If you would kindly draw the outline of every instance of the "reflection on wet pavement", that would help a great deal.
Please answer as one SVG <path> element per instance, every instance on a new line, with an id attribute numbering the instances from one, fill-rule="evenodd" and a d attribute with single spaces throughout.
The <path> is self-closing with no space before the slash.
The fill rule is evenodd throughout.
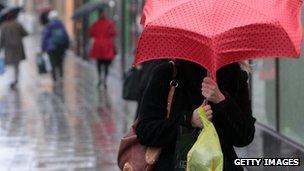
<path id="1" fill-rule="evenodd" d="M 76 58 L 69 54 L 67 56 L 65 69 L 66 73 L 62 88 L 52 89 L 52 83 L 47 75 L 38 76 L 34 67 L 34 52 L 28 52 L 28 53 L 28 60 L 22 64 L 21 83 L 16 91 L 9 90 L 7 82 L 7 76 L 0 77 L 1 86 L 0 87 L 0 171 L 13 170 L 18 170 L 22 171 L 31 170 L 94 170 L 111 171 L 118 170 L 116 162 L 116 157 L 119 140 L 125 130 L 132 121 L 134 112 L 135 104 L 126 102 L 121 99 L 121 85 L 118 72 L 114 63 L 115 68 L 111 72 L 109 80 L 109 91 L 96 89 L 96 76 L 93 65 Z M 36 38 L 30 38 L 26 41 L 31 42 Z M 28 43 L 28 46 L 34 46 L 33 43 Z"/>

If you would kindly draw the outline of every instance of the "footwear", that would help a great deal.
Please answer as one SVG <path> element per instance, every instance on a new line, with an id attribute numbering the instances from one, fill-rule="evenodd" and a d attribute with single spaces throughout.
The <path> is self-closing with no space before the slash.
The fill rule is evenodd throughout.
<path id="1" fill-rule="evenodd" d="M 99 80 L 97 86 L 97 88 L 100 88 L 102 84 L 101 80 Z"/>
<path id="2" fill-rule="evenodd" d="M 10 88 L 13 90 L 15 90 L 17 85 L 17 82 L 14 82 L 10 84 Z"/>

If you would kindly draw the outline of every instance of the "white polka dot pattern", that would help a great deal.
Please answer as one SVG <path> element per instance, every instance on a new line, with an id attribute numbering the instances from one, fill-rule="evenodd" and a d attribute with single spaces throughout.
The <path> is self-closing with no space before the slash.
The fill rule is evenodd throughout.
<path id="1" fill-rule="evenodd" d="M 278 57 L 285 57 L 298 58 L 300 54 L 300 50 L 302 38 L 301 11 L 302 0 L 147 0 L 143 12 L 142 23 L 145 27 L 139 41 L 136 55 L 135 64 L 154 59 L 171 58 L 183 59 L 195 62 L 203 66 L 214 75 L 219 68 L 225 65 L 242 60 L 257 58 Z"/>

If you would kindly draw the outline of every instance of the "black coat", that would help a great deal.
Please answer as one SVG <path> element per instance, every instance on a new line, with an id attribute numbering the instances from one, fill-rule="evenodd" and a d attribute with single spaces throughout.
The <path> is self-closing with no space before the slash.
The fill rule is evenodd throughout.
<path id="1" fill-rule="evenodd" d="M 156 60 L 152 61 L 148 61 L 142 64 L 141 73 L 141 78 L 139 84 L 139 94 L 138 105 L 136 111 L 136 115 L 135 120 L 138 116 L 138 115 L 140 104 L 141 101 L 145 90 L 149 82 L 152 73 L 154 68 L 160 64 L 167 61 L 168 60 Z"/>
<path id="2" fill-rule="evenodd" d="M 191 127 L 190 121 L 193 111 L 203 103 L 204 98 L 201 94 L 201 84 L 203 79 L 206 75 L 206 70 L 195 64 L 183 61 L 177 61 L 176 66 L 178 71 L 177 80 L 179 84 L 174 95 L 171 113 L 169 121 L 165 119 L 167 98 L 169 90 L 169 83 L 172 78 L 172 65 L 167 62 L 156 67 L 152 73 L 150 82 L 146 89 L 141 102 L 139 112 L 139 123 L 136 132 L 139 140 L 141 144 L 149 146 L 162 147 L 163 150 L 154 170 L 158 171 L 167 171 L 174 170 L 174 155 L 175 147 L 178 131 L 180 125 Z M 217 104 L 211 104 L 213 112 L 213 123 L 218 133 L 224 157 L 224 170 L 228 171 L 243 170 L 242 167 L 237 167 L 232 163 L 237 156 L 233 147 L 243 147 L 251 143 L 254 137 L 255 128 L 254 126 L 255 120 L 252 116 L 247 80 L 248 76 L 246 72 L 241 70 L 239 64 L 232 64 L 219 70 L 217 74 L 219 87 L 227 99 Z"/>

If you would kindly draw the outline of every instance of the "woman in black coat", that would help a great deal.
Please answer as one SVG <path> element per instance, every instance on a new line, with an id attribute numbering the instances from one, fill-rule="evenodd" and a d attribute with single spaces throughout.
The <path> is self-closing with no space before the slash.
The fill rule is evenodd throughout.
<path id="1" fill-rule="evenodd" d="M 243 147 L 251 143 L 254 137 L 255 128 L 254 126 L 255 120 L 252 116 L 248 87 L 248 77 L 247 72 L 243 71 L 238 63 L 231 64 L 221 69 L 217 72 L 217 84 L 205 75 L 207 75 L 207 71 L 197 64 L 181 60 L 176 60 L 177 75 L 176 79 L 178 83 L 174 96 L 171 109 L 171 114 L 168 120 L 165 119 L 167 99 L 168 93 L 170 88 L 169 84 L 172 79 L 173 65 L 167 62 L 162 63 L 153 70 L 149 84 L 146 89 L 141 102 L 139 112 L 139 122 L 136 133 L 141 144 L 148 146 L 158 147 L 162 147 L 162 152 L 159 159 L 154 168 L 155 171 L 167 171 L 176 170 L 178 161 L 175 160 L 175 149 L 181 126 L 191 130 L 196 130 L 202 127 L 197 114 L 196 109 L 202 105 L 205 99 L 209 101 L 208 105 L 204 106 L 208 117 L 213 123 L 217 131 L 219 137 L 224 158 L 224 171 L 234 171 L 243 170 L 242 167 L 234 165 L 234 160 L 237 156 L 233 147 Z"/>

